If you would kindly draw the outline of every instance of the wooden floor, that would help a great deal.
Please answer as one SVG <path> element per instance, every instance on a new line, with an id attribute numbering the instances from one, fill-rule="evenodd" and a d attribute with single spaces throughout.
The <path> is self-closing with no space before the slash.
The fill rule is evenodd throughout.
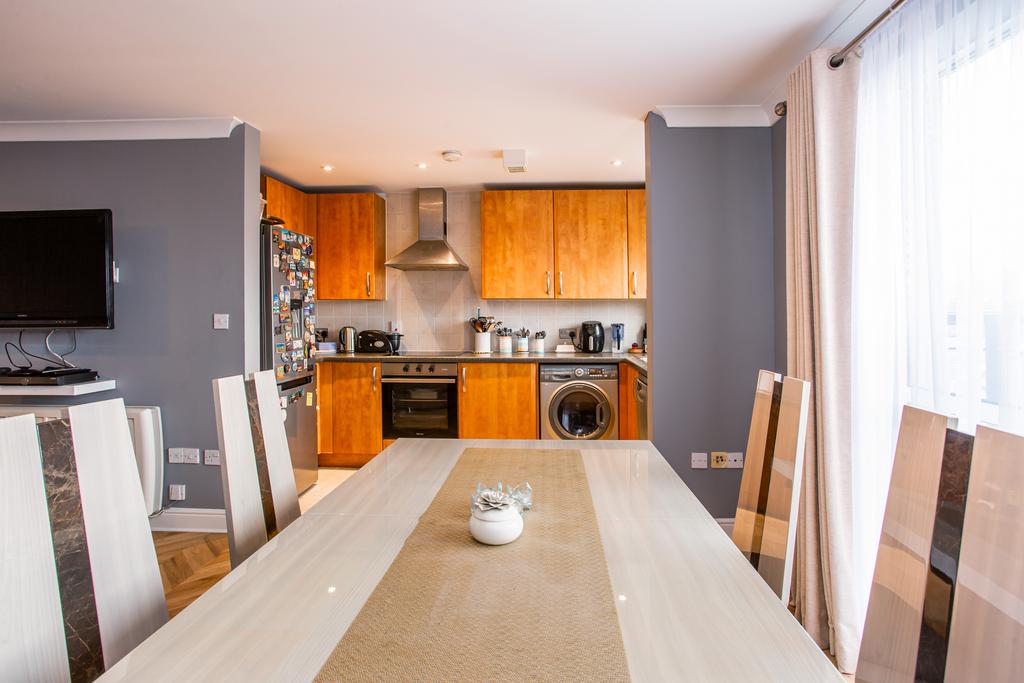
<path id="1" fill-rule="evenodd" d="M 212 586 L 231 570 L 227 535 L 222 533 L 168 532 L 154 532 L 153 536 L 169 613 L 173 617 Z"/>

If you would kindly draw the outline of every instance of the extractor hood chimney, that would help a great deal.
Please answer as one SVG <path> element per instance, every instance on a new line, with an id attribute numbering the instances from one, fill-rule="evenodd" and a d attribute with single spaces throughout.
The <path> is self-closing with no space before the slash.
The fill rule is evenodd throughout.
<path id="1" fill-rule="evenodd" d="M 467 264 L 455 253 L 447 242 L 447 194 L 445 188 L 420 188 L 418 194 L 419 237 L 415 243 L 388 261 L 384 265 L 402 270 L 422 270 L 463 271 L 468 270 Z"/>

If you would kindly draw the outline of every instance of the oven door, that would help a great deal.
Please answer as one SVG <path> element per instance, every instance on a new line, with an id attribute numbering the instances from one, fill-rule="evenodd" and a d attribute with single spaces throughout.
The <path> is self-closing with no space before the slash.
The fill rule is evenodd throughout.
<path id="1" fill-rule="evenodd" d="M 383 434 L 383 439 L 412 438 L 458 438 L 456 379 L 439 377 L 426 378 L 406 377 L 383 377 L 381 394 Z"/>

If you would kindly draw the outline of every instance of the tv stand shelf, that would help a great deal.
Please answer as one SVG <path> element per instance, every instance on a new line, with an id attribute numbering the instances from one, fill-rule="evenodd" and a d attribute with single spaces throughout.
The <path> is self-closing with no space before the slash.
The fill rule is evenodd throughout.
<path id="1" fill-rule="evenodd" d="M 44 386 L 36 385 L 32 386 L 20 385 L 0 385 L 0 398 L 10 396 L 32 397 L 53 396 L 76 396 L 112 390 L 116 388 L 116 380 L 99 378 L 91 381 L 64 385 Z"/>

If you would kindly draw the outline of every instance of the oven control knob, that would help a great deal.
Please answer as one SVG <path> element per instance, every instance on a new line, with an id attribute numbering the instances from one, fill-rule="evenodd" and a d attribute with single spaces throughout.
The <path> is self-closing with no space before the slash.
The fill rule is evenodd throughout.
<path id="1" fill-rule="evenodd" d="M 430 365 L 428 368 L 428 372 L 430 373 L 434 373 L 435 372 L 435 368 L 434 365 Z"/>
<path id="2" fill-rule="evenodd" d="M 422 372 L 422 365 L 417 365 L 416 367 L 416 371 L 417 373 Z"/>
<path id="3" fill-rule="evenodd" d="M 410 366 L 407 364 L 406 363 L 403 367 L 402 371 L 406 373 L 408 373 L 410 369 Z"/>
<path id="4" fill-rule="evenodd" d="M 582 368 L 576 368 L 574 371 L 575 376 L 579 377 L 583 377 L 586 371 Z"/>

